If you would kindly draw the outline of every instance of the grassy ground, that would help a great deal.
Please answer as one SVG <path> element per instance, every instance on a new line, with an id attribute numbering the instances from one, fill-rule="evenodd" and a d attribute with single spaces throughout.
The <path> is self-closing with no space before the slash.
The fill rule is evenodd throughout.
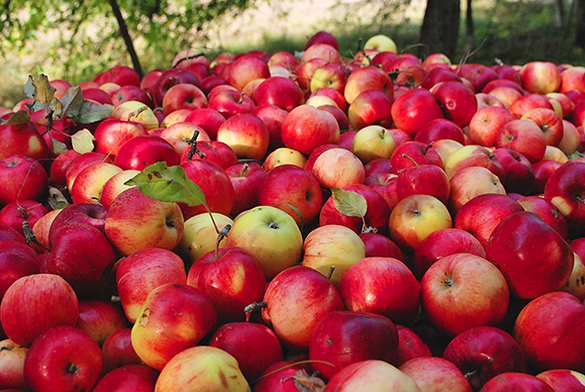
<path id="1" fill-rule="evenodd" d="M 585 66 L 585 52 L 574 46 L 571 28 L 556 26 L 554 2 L 541 0 L 509 0 L 474 0 L 475 39 L 470 51 L 466 51 L 465 20 L 461 22 L 459 50 L 452 62 L 457 63 L 464 61 L 492 65 L 497 58 L 508 64 L 523 64 L 530 61 L 541 60 Z M 236 53 L 258 48 L 267 52 L 286 51 L 292 52 L 301 50 L 308 36 L 319 29 L 331 31 L 338 38 L 341 53 L 350 58 L 356 51 L 360 42 L 375 34 L 382 33 L 392 37 L 401 52 L 419 53 L 419 39 L 420 21 L 425 1 L 411 0 L 410 11 L 402 12 L 385 23 L 351 9 L 332 9 L 333 19 L 330 14 L 327 23 L 314 23 L 309 27 L 283 17 L 272 21 L 276 25 L 281 25 L 279 29 L 271 29 L 270 25 L 263 30 L 255 27 L 265 23 L 265 19 L 255 17 L 240 23 L 249 29 L 240 27 L 234 30 L 223 30 L 223 39 L 218 41 L 223 49 Z M 35 62 L 35 59 L 19 57 L 17 53 L 7 54 L 2 67 L 0 81 L 0 106 L 11 107 L 22 98 L 21 89 L 29 73 L 44 72 L 52 79 L 63 78 L 75 84 L 96 74 L 100 70 L 87 68 L 81 71 L 75 67 L 75 59 L 69 59 L 69 67 L 63 67 L 63 63 L 46 61 Z M 143 56 L 143 68 L 147 70 L 168 64 L 176 51 L 169 50 L 165 57 Z M 305 6 L 311 8 L 311 0 L 294 0 L 308 2 Z M 291 9 L 283 9 L 280 14 L 290 13 Z M 99 65 L 99 58 L 94 62 Z M 463 8 L 462 16 L 466 15 Z"/>

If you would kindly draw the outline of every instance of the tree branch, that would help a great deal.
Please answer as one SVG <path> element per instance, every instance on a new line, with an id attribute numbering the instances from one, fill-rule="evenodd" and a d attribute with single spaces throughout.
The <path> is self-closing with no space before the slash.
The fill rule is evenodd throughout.
<path id="1" fill-rule="evenodd" d="M 119 27 L 120 33 L 126 45 L 127 50 L 132 60 L 134 70 L 136 71 L 140 78 L 144 77 L 140 61 L 137 55 L 125 21 L 123 16 L 121 13 L 117 0 L 109 0 L 110 5 L 118 23 Z"/>

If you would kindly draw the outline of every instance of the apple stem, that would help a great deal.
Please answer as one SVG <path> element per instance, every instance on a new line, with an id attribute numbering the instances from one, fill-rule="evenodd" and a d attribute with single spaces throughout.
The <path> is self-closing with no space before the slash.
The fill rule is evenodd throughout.
<path id="1" fill-rule="evenodd" d="M 223 239 L 228 237 L 228 234 L 232 226 L 231 224 L 226 224 L 223 229 L 219 231 L 217 238 L 215 252 L 215 260 L 218 260 L 220 256 L 219 253 L 220 243 Z"/>
<path id="2" fill-rule="evenodd" d="M 330 268 L 330 269 L 329 273 L 327 277 L 330 281 L 331 279 L 333 274 L 336 268 L 333 264 Z"/>
<path id="3" fill-rule="evenodd" d="M 255 302 L 246 306 L 244 309 L 244 311 L 246 315 L 246 322 L 249 322 L 250 317 L 251 313 L 258 309 L 264 308 L 268 305 L 266 301 L 261 301 L 263 302 Z"/>
<path id="4" fill-rule="evenodd" d="M 240 98 L 237 102 L 238 104 L 242 104 L 244 100 L 245 94 L 244 92 L 241 92 Z"/>
<path id="5" fill-rule="evenodd" d="M 198 138 L 199 134 L 199 130 L 195 130 L 190 140 L 186 141 L 188 142 L 186 143 L 190 145 L 190 149 L 186 156 L 187 161 L 191 161 L 193 157 L 194 154 L 197 154 L 202 160 L 205 156 L 205 153 L 199 151 L 196 145 L 196 139 Z"/>
<path id="6" fill-rule="evenodd" d="M 413 158 L 408 155 L 403 153 L 401 156 L 404 158 L 406 158 L 413 162 L 415 165 L 415 167 L 419 167 L 419 165 Z"/>
<path id="7" fill-rule="evenodd" d="M 39 246 L 45 250 L 45 251 L 49 251 L 51 250 L 38 240 L 34 234 L 34 232 L 31 228 L 28 222 L 29 221 L 24 220 L 22 224 L 23 230 L 25 236 L 25 240 L 29 246 L 32 242 L 33 243 Z"/>

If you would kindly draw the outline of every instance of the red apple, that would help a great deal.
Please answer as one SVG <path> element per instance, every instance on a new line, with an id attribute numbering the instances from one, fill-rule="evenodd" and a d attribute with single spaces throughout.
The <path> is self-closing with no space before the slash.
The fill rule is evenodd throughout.
<path id="1" fill-rule="evenodd" d="M 147 135 L 141 135 L 132 138 L 121 145 L 114 160 L 114 164 L 124 170 L 130 169 L 141 170 L 150 165 L 157 162 L 164 161 L 170 166 L 177 165 L 180 157 L 173 145 L 166 140 L 159 136 Z"/>
<path id="2" fill-rule="evenodd" d="M 506 192 L 498 176 L 493 173 L 484 167 L 478 166 L 471 166 L 458 171 L 450 180 L 450 197 L 448 205 L 450 211 L 455 214 L 469 201 L 477 196 L 484 194 L 493 193 L 505 195 Z"/>
<path id="3" fill-rule="evenodd" d="M 393 105 L 392 100 L 382 91 L 374 89 L 370 89 L 361 92 L 355 97 L 349 106 L 348 111 L 348 119 L 353 129 L 359 130 L 370 125 L 379 125 L 385 127 L 390 127 L 392 123 L 391 109 Z"/>
<path id="4" fill-rule="evenodd" d="M 0 153 L 0 160 L 15 155 L 20 155 L 32 158 L 36 160 L 43 160 L 48 157 L 50 149 L 32 122 L 19 123 L 21 124 L 12 125 L 4 124 L 0 125 L 0 140 L 2 140 L 3 147 Z"/>
<path id="5" fill-rule="evenodd" d="M 14 343 L 14 342 L 9 339 L 0 340 L 0 387 L 3 391 L 12 388 L 23 391 L 28 390 L 28 386 L 24 377 L 24 363 L 28 348 Z"/>
<path id="6" fill-rule="evenodd" d="M 379 233 L 368 232 L 366 233 L 359 234 L 359 236 L 365 244 L 366 250 L 365 257 L 391 257 L 403 261 L 404 255 L 398 246 L 387 237 Z"/>
<path id="7" fill-rule="evenodd" d="M 3 185 L 0 189 L 0 204 L 7 204 L 17 200 L 35 200 L 40 201 L 47 191 L 49 178 L 47 173 L 41 164 L 35 159 L 20 155 L 13 155 L 5 158 L 0 161 L 0 180 Z"/>
<path id="8" fill-rule="evenodd" d="M 585 206 L 583 198 L 583 183 L 582 179 L 585 172 L 585 163 L 569 161 L 556 169 L 550 176 L 546 183 L 544 191 L 545 198 L 551 201 L 565 217 L 569 226 L 578 227 L 585 227 Z"/>
<path id="9" fill-rule="evenodd" d="M 452 363 L 443 358 L 435 357 L 419 357 L 406 362 L 399 367 L 400 371 L 413 378 L 420 388 L 430 392 L 439 392 L 447 390 L 454 392 L 471 392 L 472 390 L 469 382 L 464 374 Z"/>
<path id="10" fill-rule="evenodd" d="M 104 365 L 103 374 L 107 374 L 117 368 L 133 364 L 145 364 L 138 356 L 131 343 L 131 328 L 124 328 L 113 332 L 104 340 L 102 347 L 102 353 L 104 357 Z"/>
<path id="11" fill-rule="evenodd" d="M 249 82 L 256 79 L 265 79 L 270 77 L 270 73 L 269 68 L 265 61 L 256 56 L 247 54 L 249 55 L 244 55 L 233 61 L 230 65 L 230 71 L 227 79 L 230 84 L 235 87 L 238 91 L 242 91 L 245 85 Z"/>
<path id="12" fill-rule="evenodd" d="M 34 200 L 21 200 L 17 201 L 14 201 L 4 206 L 0 211 L 0 223 L 15 229 L 19 233 L 24 236 L 25 235 L 23 225 L 25 221 L 28 223 L 29 227 L 33 228 L 37 221 L 49 211 L 45 206 Z"/>
<path id="13" fill-rule="evenodd" d="M 394 102 L 392 106 L 391 114 L 396 127 L 413 136 L 426 124 L 430 121 L 437 118 L 444 118 L 443 114 L 439 105 L 433 96 L 428 90 L 418 89 L 411 89 L 399 96 Z"/>
<path id="14" fill-rule="evenodd" d="M 108 336 L 115 331 L 124 329 L 129 327 L 127 318 L 126 318 L 122 309 L 117 305 L 112 302 L 101 300 L 87 300 L 79 300 L 79 316 L 75 326 L 84 331 L 101 347 Z"/>
<path id="15" fill-rule="evenodd" d="M 416 135 L 414 140 L 427 144 L 442 139 L 451 139 L 463 144 L 465 143 L 465 135 L 460 127 L 452 121 L 447 119 L 439 118 L 432 120 L 422 127 Z"/>
<path id="16" fill-rule="evenodd" d="M 274 76 L 268 78 L 261 82 L 256 91 L 253 98 L 258 106 L 270 104 L 289 112 L 294 108 L 304 102 L 304 96 L 299 86 L 295 82 L 288 78 L 278 76 Z"/>
<path id="17" fill-rule="evenodd" d="M 447 81 L 435 84 L 431 90 L 432 95 L 437 101 L 443 112 L 444 117 L 451 120 L 457 125 L 461 127 L 467 126 L 477 110 L 477 102 L 474 91 L 469 87 L 457 81 Z"/>
<path id="18" fill-rule="evenodd" d="M 390 169 L 392 173 L 397 174 L 407 167 L 411 167 L 426 164 L 431 164 L 443 168 L 443 162 L 441 157 L 435 149 L 434 149 L 432 144 L 426 144 L 416 141 L 407 141 L 396 148 L 394 153 L 391 158 Z"/>
<path id="19" fill-rule="evenodd" d="M 520 391 L 543 392 L 554 392 L 552 388 L 543 381 L 530 374 L 515 372 L 507 372 L 494 377 L 487 382 L 481 390 L 485 392 L 496 392 L 513 391 L 517 390 Z"/>
<path id="20" fill-rule="evenodd" d="M 469 124 L 469 136 L 473 143 L 488 147 L 494 146 L 498 134 L 503 125 L 515 119 L 515 117 L 508 111 L 505 109 L 491 106 L 489 107 L 481 108 L 473 116 Z"/>
<path id="21" fill-rule="evenodd" d="M 522 119 L 530 120 L 539 126 L 545 137 L 547 145 L 558 146 L 563 137 L 563 125 L 562 118 L 557 113 L 550 109 L 542 108 L 535 108 L 525 113 L 521 118 Z"/>
<path id="22" fill-rule="evenodd" d="M 166 91 L 162 101 L 163 113 L 167 115 L 179 109 L 188 109 L 193 110 L 206 107 L 208 102 L 204 92 L 196 85 L 189 83 L 180 83 L 172 86 Z"/>
<path id="23" fill-rule="evenodd" d="M 449 198 L 450 190 L 449 180 L 444 170 L 435 165 L 428 165 L 423 164 L 418 166 L 405 168 L 398 173 L 396 188 L 398 199 L 401 200 L 409 196 L 417 194 L 424 194 L 433 196 L 440 200 L 443 204 L 447 204 Z"/>
<path id="24" fill-rule="evenodd" d="M 363 164 L 359 158 L 350 151 L 343 148 L 331 148 L 321 154 L 314 162 L 311 172 L 322 186 L 328 188 L 340 188 L 352 184 L 362 184 L 365 179 L 365 170 Z"/>
<path id="25" fill-rule="evenodd" d="M 285 146 L 292 148 L 306 154 L 310 154 L 315 148 L 325 144 L 334 144 L 338 142 L 340 133 L 338 124 L 333 115 L 309 105 L 304 104 L 298 106 L 289 113 L 282 124 L 282 140 Z"/>
<path id="26" fill-rule="evenodd" d="M 216 140 L 217 135 L 217 131 L 222 123 L 225 122 L 225 117 L 215 110 L 210 108 L 198 108 L 189 113 L 184 119 L 183 121 L 192 123 L 201 127 L 209 136 L 212 140 Z"/>
<path id="27" fill-rule="evenodd" d="M 585 377 L 582 373 L 566 369 L 551 369 L 537 374 L 536 377 L 542 380 L 550 386 L 556 392 L 581 392 L 585 391 Z"/>
<path id="28" fill-rule="evenodd" d="M 260 160 L 266 155 L 270 141 L 270 135 L 263 121 L 258 117 L 249 113 L 236 115 L 228 119 L 219 127 L 217 135 L 217 140 L 225 143 L 231 147 L 239 158 L 246 158 Z"/>
<path id="29" fill-rule="evenodd" d="M 347 101 L 350 106 L 360 93 L 367 90 L 373 89 L 381 91 L 392 101 L 393 99 L 393 83 L 389 76 L 381 69 L 375 66 L 366 66 L 357 69 L 351 72 L 346 81 L 344 91 L 344 95 Z"/>
<path id="30" fill-rule="evenodd" d="M 225 169 L 225 172 L 228 176 L 234 189 L 234 201 L 230 215 L 235 217 L 241 212 L 252 208 L 257 205 L 257 190 L 259 186 L 266 174 L 260 165 L 253 162 L 246 162 L 233 165 Z"/>
<path id="31" fill-rule="evenodd" d="M 132 391 L 137 392 L 142 392 L 153 391 L 159 374 L 156 370 L 145 365 L 137 364 L 130 364 L 108 372 L 102 379 L 101 378 L 93 390 L 93 392 L 128 392 Z"/>
<path id="32" fill-rule="evenodd" d="M 535 185 L 535 176 L 533 166 L 527 158 L 520 153 L 512 149 L 498 148 L 493 151 L 492 153 L 495 157 L 503 166 L 505 173 L 505 179 L 503 182 L 504 187 L 508 193 L 518 193 L 524 195 L 529 195 L 533 192 Z"/>
<path id="33" fill-rule="evenodd" d="M 535 213 L 541 217 L 545 223 L 546 223 L 558 232 L 561 237 L 567 239 L 568 229 L 566 220 L 555 205 L 549 200 L 536 195 L 532 196 L 527 196 L 518 200 L 518 203 L 527 211 Z"/>
<path id="34" fill-rule="evenodd" d="M 560 87 L 561 81 L 560 73 L 556 65 L 551 62 L 537 61 L 533 61 L 525 64 L 520 71 L 519 75 L 524 89 L 531 93 L 545 94 L 556 91 Z"/>

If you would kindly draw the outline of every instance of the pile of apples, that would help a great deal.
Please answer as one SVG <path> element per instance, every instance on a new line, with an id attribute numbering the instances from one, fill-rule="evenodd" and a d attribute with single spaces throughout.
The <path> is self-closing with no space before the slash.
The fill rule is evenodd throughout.
<path id="1" fill-rule="evenodd" d="M 155 69 L 140 79 L 133 69 L 120 64 L 76 86 L 41 75 L 30 78 L 24 90 L 26 97 L 13 108 L 0 108 L 0 340 L 0 391 L 157 391 L 273 391 L 409 391 L 530 391 L 585 392 L 585 141 L 585 67 L 540 61 L 519 65 L 454 64 L 440 52 L 423 59 L 398 51 L 392 39 L 384 35 L 372 36 L 353 58 L 342 57 L 334 35 L 321 31 L 309 38 L 301 53 L 223 53 L 213 59 L 187 50 L 179 53 L 170 68 Z"/>

